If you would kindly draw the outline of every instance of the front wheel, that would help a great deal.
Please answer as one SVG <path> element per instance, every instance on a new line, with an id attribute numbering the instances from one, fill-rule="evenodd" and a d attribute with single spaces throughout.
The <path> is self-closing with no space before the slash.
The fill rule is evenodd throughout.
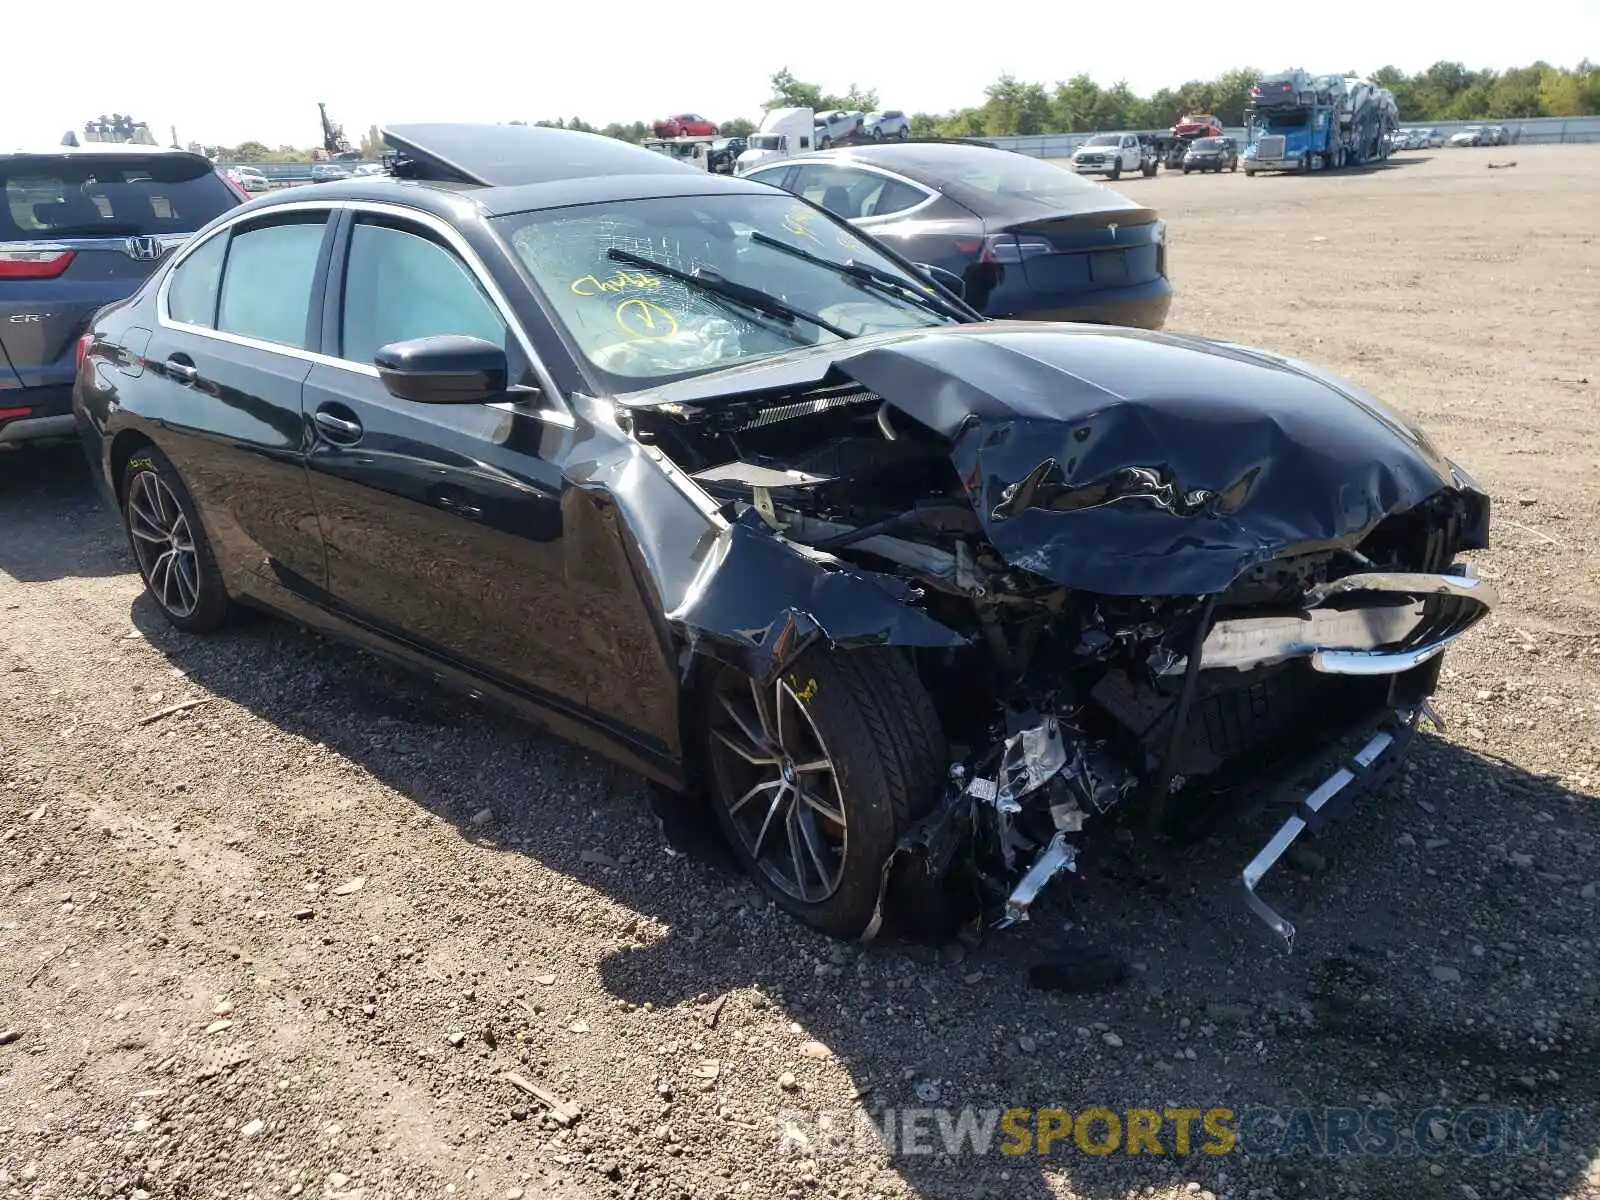
<path id="1" fill-rule="evenodd" d="M 878 142 L 883 140 L 884 136 L 881 127 L 875 127 L 871 135 L 873 141 Z"/>
<path id="2" fill-rule="evenodd" d="M 798 918 L 832 936 L 854 938 L 867 929 L 876 909 L 884 867 L 900 836 L 935 803 L 947 768 L 948 751 L 931 701 L 907 658 L 895 651 L 861 650 L 831 653 L 816 649 L 771 683 L 760 683 L 734 668 L 718 664 L 703 690 L 709 782 L 717 818 L 736 856 L 769 898 Z"/>
<path id="3" fill-rule="evenodd" d="M 910 136 L 910 131 L 908 126 L 902 126 L 897 135 L 900 140 L 908 140 Z"/>
<path id="4" fill-rule="evenodd" d="M 231 603 L 192 497 L 171 462 L 154 445 L 137 449 L 124 471 L 121 488 L 123 522 L 146 588 L 170 624 L 187 633 L 206 633 L 223 625 Z"/>
<path id="5" fill-rule="evenodd" d="M 1108 179 L 1114 182 L 1119 180 L 1121 172 L 1120 167 L 1113 167 L 1108 173 Z"/>

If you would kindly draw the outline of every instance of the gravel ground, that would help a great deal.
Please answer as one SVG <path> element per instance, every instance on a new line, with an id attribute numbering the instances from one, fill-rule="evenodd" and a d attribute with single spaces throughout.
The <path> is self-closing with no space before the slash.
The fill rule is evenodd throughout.
<path id="1" fill-rule="evenodd" d="M 1328 364 L 1409 411 L 1486 482 L 1497 504 L 1496 547 L 1477 559 L 1502 590 L 1502 609 L 1449 658 L 1440 704 L 1449 732 L 1422 739 L 1403 778 L 1269 887 L 1301 923 L 1297 952 L 1285 957 L 1237 903 L 1231 879 L 1266 830 L 1240 829 L 1182 854 L 1100 835 L 1086 851 L 1083 878 L 1049 895 L 1032 925 L 961 953 L 834 945 L 779 915 L 713 853 L 669 852 L 636 779 L 282 623 L 256 617 L 207 640 L 172 634 L 142 598 L 124 545 L 71 451 L 0 459 L 0 1196 L 725 1197 L 1231 1196 L 1563 1197 L 1598 1194 L 1597 750 L 1596 441 L 1600 146 L 1419 154 L 1366 174 L 1310 178 L 1162 177 L 1121 182 L 1171 222 L 1176 328 L 1261 344 Z M 963 1107 L 1394 1107 L 1407 1134 L 1390 1157 L 1175 1156 L 1085 1155 L 1063 1141 L 1052 1155 L 831 1153 L 810 1113 Z M 1564 1110 L 1557 1150 L 1522 1156 L 1409 1153 L 1417 1113 L 1482 1104 Z M 1133 964 L 1124 987 L 1085 997 L 1030 990 L 1025 970 L 1054 947 L 1111 948 Z"/>

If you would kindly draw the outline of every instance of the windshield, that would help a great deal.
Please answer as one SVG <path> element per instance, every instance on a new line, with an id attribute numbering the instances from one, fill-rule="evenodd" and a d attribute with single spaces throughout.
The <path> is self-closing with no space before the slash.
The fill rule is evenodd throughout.
<path id="1" fill-rule="evenodd" d="M 764 150 L 775 150 L 780 149 L 781 135 L 755 135 L 748 140 L 748 148 Z"/>
<path id="2" fill-rule="evenodd" d="M 625 392 L 803 347 L 840 340 L 838 334 L 807 320 L 790 320 L 609 255 L 611 251 L 657 263 L 677 273 L 700 270 L 737 288 L 757 290 L 850 335 L 929 327 L 952 320 L 886 288 L 863 286 L 830 267 L 761 243 L 755 232 L 835 264 L 848 261 L 889 274 L 925 296 L 928 286 L 855 236 L 848 226 L 776 190 L 771 194 L 729 194 L 620 201 L 503 216 L 494 221 L 553 309 L 577 351 L 611 388 Z"/>
<path id="3" fill-rule="evenodd" d="M 206 161 L 187 155 L 124 155 L 62 156 L 0 157 L 0 241 L 45 241 L 60 237 L 124 236 L 194 232 L 240 201 Z"/>
<path id="4" fill-rule="evenodd" d="M 1099 147 L 1118 146 L 1120 139 L 1119 135 L 1101 135 L 1090 138 L 1084 145 L 1094 147 Z"/>

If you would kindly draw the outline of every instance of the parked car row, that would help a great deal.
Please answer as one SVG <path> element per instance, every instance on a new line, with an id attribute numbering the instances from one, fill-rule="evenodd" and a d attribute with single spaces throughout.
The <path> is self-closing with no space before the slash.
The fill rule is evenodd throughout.
<path id="1" fill-rule="evenodd" d="M 80 251 L 70 239 L 116 228 L 153 192 L 186 243 L 96 315 L 77 343 L 72 418 L 156 609 L 185 634 L 217 630 L 237 603 L 270 609 L 516 713 L 709 808 L 736 857 L 775 904 L 833 936 L 927 931 L 959 896 L 973 899 L 953 922 L 1018 923 L 1047 882 L 1091 850 L 1078 833 L 1116 805 L 1150 835 L 1237 811 L 1240 789 L 1289 782 L 1312 760 L 1348 764 L 1307 795 L 1242 873 L 1247 903 L 1286 942 L 1295 931 L 1255 890 L 1321 810 L 1390 777 L 1425 714 L 1445 648 L 1492 608 L 1494 592 L 1454 559 L 1488 543 L 1489 497 L 1404 420 L 1354 385 L 1270 352 L 1145 330 L 984 320 L 962 297 L 997 313 L 1066 318 L 1141 288 L 1144 312 L 1165 301 L 1164 228 L 1150 211 L 1043 161 L 978 146 L 911 142 L 808 154 L 730 179 L 606 137 L 539 127 L 440 125 L 385 130 L 407 164 L 404 180 L 368 176 L 238 201 L 195 155 L 113 167 L 5 162 L 9 219 L 27 218 L 30 241 L 0 251 L 0 266 L 45 273 L 90 251 L 145 273 L 120 245 Z"/>
<path id="2" fill-rule="evenodd" d="M 1451 135 L 1447 144 L 1452 147 L 1498 146 L 1510 144 L 1512 137 L 1505 127 L 1498 125 L 1469 126 Z"/>

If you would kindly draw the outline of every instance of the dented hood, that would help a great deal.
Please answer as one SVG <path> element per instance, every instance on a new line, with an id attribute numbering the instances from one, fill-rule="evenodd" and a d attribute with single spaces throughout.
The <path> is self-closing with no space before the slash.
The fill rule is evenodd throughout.
<path id="1" fill-rule="evenodd" d="M 828 348 L 832 370 L 879 394 L 899 413 L 950 439 L 952 458 L 991 543 L 1008 562 L 1067 586 L 1111 595 L 1197 595 L 1222 591 L 1248 567 L 1281 554 L 1358 543 L 1380 520 L 1454 486 L 1480 497 L 1478 529 L 1466 531 L 1466 546 L 1482 545 L 1488 498 L 1417 430 L 1365 391 L 1306 364 L 1226 343 L 1136 330 L 1055 324 L 987 322 Z M 758 390 L 818 369 L 804 354 L 743 371 L 746 389 Z M 676 400 L 709 401 L 712 377 L 695 379 Z"/>

